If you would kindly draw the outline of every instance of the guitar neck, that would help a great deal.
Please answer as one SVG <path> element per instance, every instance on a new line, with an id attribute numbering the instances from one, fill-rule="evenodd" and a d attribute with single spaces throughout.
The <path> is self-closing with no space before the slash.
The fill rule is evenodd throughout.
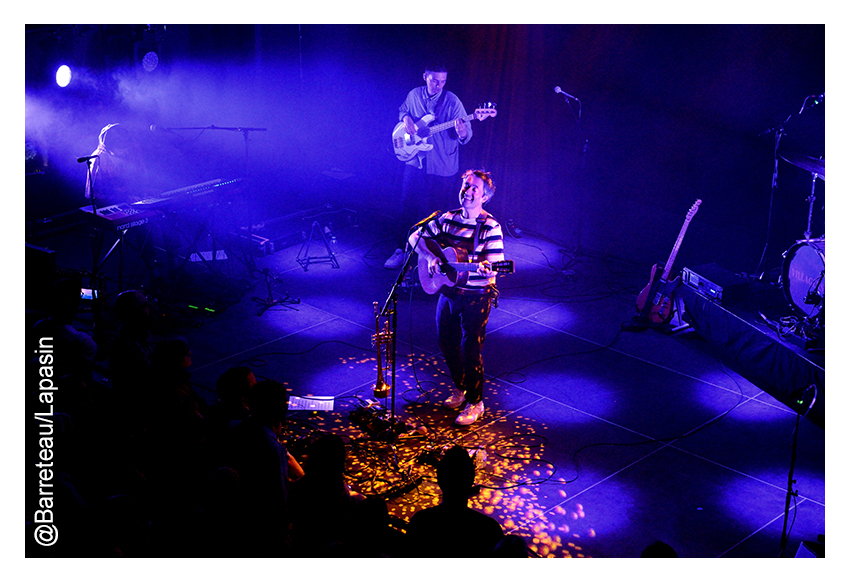
<path id="1" fill-rule="evenodd" d="M 457 271 L 462 272 L 470 272 L 478 270 L 479 263 L 457 262 L 448 262 L 444 264 Z"/>
<path id="2" fill-rule="evenodd" d="M 696 213 L 701 202 L 701 200 L 697 200 L 693 206 L 691 207 L 681 228 L 679 234 L 664 268 L 661 279 L 665 281 L 669 280 L 670 273 L 680 247 L 692 218 Z"/>
<path id="3" fill-rule="evenodd" d="M 688 221 L 682 227 L 680 233 L 669 257 L 667 261 L 661 278 L 665 281 L 669 280 L 669 276 L 683 238 L 688 226 Z"/>
<path id="4" fill-rule="evenodd" d="M 432 135 L 450 128 L 454 126 L 456 120 L 452 120 L 444 123 L 433 125 L 429 127 L 430 133 Z M 459 118 L 465 121 L 470 121 L 474 118 L 474 114 L 470 114 L 466 116 Z"/>

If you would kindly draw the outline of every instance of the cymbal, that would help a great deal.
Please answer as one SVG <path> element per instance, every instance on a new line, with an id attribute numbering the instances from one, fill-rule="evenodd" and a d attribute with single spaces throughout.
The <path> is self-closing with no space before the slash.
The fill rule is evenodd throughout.
<path id="1" fill-rule="evenodd" d="M 825 181 L 825 161 L 821 159 L 817 159 L 800 154 L 787 153 L 779 156 L 786 161 L 797 167 L 805 170 L 812 174 L 816 174 L 817 176 Z"/>

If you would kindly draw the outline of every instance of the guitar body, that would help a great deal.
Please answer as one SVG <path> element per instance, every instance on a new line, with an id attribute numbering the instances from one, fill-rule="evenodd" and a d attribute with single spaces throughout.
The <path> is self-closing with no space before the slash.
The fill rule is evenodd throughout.
<path id="1" fill-rule="evenodd" d="M 420 244 L 424 243 L 430 252 L 441 260 L 441 270 L 431 275 L 428 270 L 428 261 L 423 255 L 419 253 L 418 262 L 419 281 L 423 290 L 428 294 L 435 294 L 445 287 L 450 288 L 465 284 L 471 271 L 478 271 L 478 263 L 468 263 L 468 254 L 465 249 L 448 246 L 443 248 L 433 240 L 422 238 Z M 510 260 L 492 262 L 489 267 L 493 272 L 509 274 L 514 273 L 514 263 Z"/>
<path id="2" fill-rule="evenodd" d="M 464 284 L 468 277 L 468 271 L 459 271 L 450 267 L 445 267 L 432 275 L 428 271 L 428 261 L 423 255 L 419 253 L 418 264 L 419 279 L 422 289 L 429 295 L 438 293 L 444 286 L 449 288 Z M 457 249 L 451 246 L 443 248 L 433 241 L 428 239 L 422 239 L 430 251 L 441 260 L 443 265 L 450 263 L 467 263 L 467 252 L 463 249 Z"/>
<path id="3" fill-rule="evenodd" d="M 664 281 L 660 276 L 657 264 L 651 268 L 650 281 L 638 295 L 636 307 L 639 314 L 654 323 L 659 324 L 668 323 L 673 316 L 673 295 L 677 287 L 681 284 L 680 277 L 676 277 L 673 281 Z"/>
<path id="4" fill-rule="evenodd" d="M 430 133 L 429 131 L 422 132 L 426 137 L 422 138 L 419 137 L 420 130 L 427 127 L 436 119 L 432 114 L 427 114 L 415 123 L 417 130 L 417 135 L 412 136 L 406 132 L 405 127 L 403 122 L 399 122 L 396 126 L 392 134 L 392 139 L 396 157 L 401 161 L 406 162 L 418 155 L 419 153 L 433 149 L 433 144 L 428 143 L 427 138 Z"/>
<path id="5" fill-rule="evenodd" d="M 412 159 L 422 152 L 431 150 L 435 146 L 427 141 L 430 136 L 455 127 L 455 119 L 444 123 L 434 124 L 435 116 L 431 114 L 427 114 L 415 122 L 416 129 L 415 136 L 407 133 L 403 122 L 399 122 L 395 127 L 392 133 L 392 142 L 396 157 L 401 161 L 406 162 Z M 497 113 L 493 103 L 488 103 L 461 119 L 467 121 L 474 119 L 481 121 L 489 117 L 495 117 Z"/>

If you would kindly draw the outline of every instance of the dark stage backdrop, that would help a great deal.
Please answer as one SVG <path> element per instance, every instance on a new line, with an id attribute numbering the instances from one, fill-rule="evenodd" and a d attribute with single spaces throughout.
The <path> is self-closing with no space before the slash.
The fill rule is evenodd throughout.
<path id="1" fill-rule="evenodd" d="M 806 99 L 825 92 L 824 25 L 286 25 L 157 25 L 161 65 L 151 74 L 138 68 L 139 31 L 126 26 L 29 27 L 26 39 L 28 169 L 43 169 L 27 177 L 27 221 L 81 206 L 85 169 L 76 159 L 93 151 L 100 127 L 117 120 L 138 130 L 149 153 L 158 159 L 159 176 L 176 187 L 228 175 L 250 175 L 252 212 L 272 217 L 327 202 L 384 212 L 398 201 L 402 164 L 393 157 L 389 136 L 397 120 L 397 109 L 409 89 L 421 84 L 424 63 L 441 60 L 449 69 L 447 88 L 457 94 L 470 112 L 481 103 L 496 102 L 498 117 L 474 122 L 474 139 L 461 149 L 461 167 L 482 167 L 493 172 L 498 189 L 491 210 L 501 219 L 575 249 L 649 263 L 665 261 L 692 203 L 703 200 L 682 245 L 677 266 L 716 263 L 737 273 L 780 268 L 783 252 L 804 235 L 812 181 L 810 174 L 780 158 L 776 190 L 772 188 L 776 126 L 784 125 L 779 153 L 823 157 L 825 106 Z M 63 54 L 72 55 L 85 71 L 77 84 L 60 91 L 44 73 Z M 824 182 L 816 181 L 813 236 L 824 235 Z M 155 132 L 149 126 L 217 129 Z M 447 192 L 445 209 L 456 203 L 456 192 Z M 554 91 L 555 85 L 576 98 L 568 100 Z M 246 135 L 227 128 L 258 128 Z"/>

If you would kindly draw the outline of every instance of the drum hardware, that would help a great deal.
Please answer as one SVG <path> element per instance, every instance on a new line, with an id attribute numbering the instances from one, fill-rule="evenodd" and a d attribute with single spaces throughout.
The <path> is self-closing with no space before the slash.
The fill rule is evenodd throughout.
<path id="1" fill-rule="evenodd" d="M 800 154 L 786 153 L 779 156 L 789 163 L 808 172 L 825 181 L 825 160 L 813 158 L 812 157 Z"/>
<path id="2" fill-rule="evenodd" d="M 825 180 L 825 161 L 821 159 L 817 159 L 804 155 L 787 153 L 780 156 L 789 163 L 808 172 L 812 175 L 812 182 L 811 191 L 806 200 L 809 204 L 808 213 L 807 226 L 804 235 L 804 240 L 809 240 L 812 234 L 811 229 L 812 212 L 815 199 L 815 190 L 817 179 Z"/>

